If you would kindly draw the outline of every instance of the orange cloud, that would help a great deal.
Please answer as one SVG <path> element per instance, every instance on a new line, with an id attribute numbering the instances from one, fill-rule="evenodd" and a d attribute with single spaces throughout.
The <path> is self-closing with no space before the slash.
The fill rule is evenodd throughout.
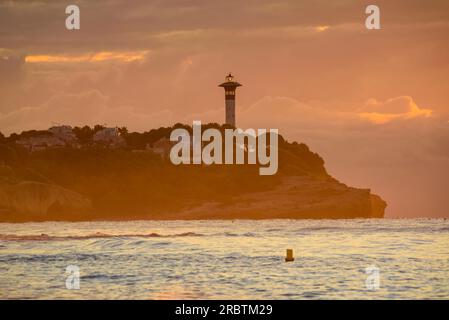
<path id="1" fill-rule="evenodd" d="M 92 53 L 80 55 L 29 55 L 25 57 L 25 62 L 30 63 L 63 63 L 86 62 L 99 62 L 113 60 L 124 62 L 128 62 L 139 61 L 144 60 L 146 56 L 149 51 L 132 51 L 114 52 L 104 51 L 102 52 Z"/>
<path id="2" fill-rule="evenodd" d="M 329 30 L 329 26 L 327 25 L 322 25 L 315 27 L 315 30 L 318 32 L 323 32 L 327 30 L 328 28 Z"/>
<path id="3" fill-rule="evenodd" d="M 366 102 L 359 115 L 362 119 L 365 119 L 375 124 L 383 124 L 391 121 L 400 119 L 405 120 L 421 117 L 426 118 L 430 117 L 432 114 L 432 110 L 419 107 L 410 96 L 402 96 L 386 100 L 383 102 L 378 101 L 375 99 L 370 99 Z"/>

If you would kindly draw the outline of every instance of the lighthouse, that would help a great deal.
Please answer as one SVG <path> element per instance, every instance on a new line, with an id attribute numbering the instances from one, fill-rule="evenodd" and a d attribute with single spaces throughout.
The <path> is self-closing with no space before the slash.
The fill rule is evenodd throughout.
<path id="1" fill-rule="evenodd" d="M 235 118 L 235 98 L 236 88 L 242 85 L 234 80 L 234 78 L 230 72 L 226 77 L 226 81 L 223 83 L 219 85 L 219 86 L 224 88 L 225 92 L 225 123 L 234 127 L 236 123 Z"/>

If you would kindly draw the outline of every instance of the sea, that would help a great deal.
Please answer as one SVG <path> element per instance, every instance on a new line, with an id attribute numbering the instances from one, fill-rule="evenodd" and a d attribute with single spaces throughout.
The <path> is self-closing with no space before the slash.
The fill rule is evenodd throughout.
<path id="1" fill-rule="evenodd" d="M 63 222 L 23 223 L 14 224 L 0 223 L 0 299 L 449 299 L 449 219 L 362 219 L 357 220 L 233 220 L 92 222 L 67 223 Z M 286 249 L 293 249 L 294 261 L 285 262 Z"/>

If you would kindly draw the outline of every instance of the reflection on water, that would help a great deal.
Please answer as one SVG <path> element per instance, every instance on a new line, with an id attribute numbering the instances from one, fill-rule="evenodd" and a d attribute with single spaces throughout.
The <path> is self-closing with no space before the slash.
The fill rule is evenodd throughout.
<path id="1" fill-rule="evenodd" d="M 141 221 L 119 222 L 0 224 L 0 298 L 155 299 L 330 299 L 354 298 L 358 299 L 387 298 L 430 298 L 449 299 L 449 222 L 444 220 L 430 220 L 422 219 L 406 220 L 276 220 L 254 221 Z M 78 266 L 80 271 L 80 290 L 66 289 L 66 269 L 69 265 Z M 380 288 L 368 290 L 366 268 L 370 266 L 379 267 Z M 283 262 L 286 248 L 293 248 L 296 260 L 290 263 Z"/>

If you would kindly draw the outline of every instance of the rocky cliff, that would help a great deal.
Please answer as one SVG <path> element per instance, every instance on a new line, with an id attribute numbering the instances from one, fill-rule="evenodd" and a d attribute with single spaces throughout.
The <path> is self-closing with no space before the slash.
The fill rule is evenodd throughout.
<path id="1" fill-rule="evenodd" d="M 208 202 L 196 207 L 174 214 L 172 218 L 193 219 L 284 219 L 317 219 L 324 218 L 328 219 L 373 218 L 383 218 L 386 206 L 386 202 L 376 195 L 371 194 L 370 190 L 351 188 L 333 179 L 318 180 L 305 176 L 285 177 L 277 187 L 268 191 L 243 194 L 224 204 L 217 202 Z"/>
<path id="2" fill-rule="evenodd" d="M 69 220 L 75 219 L 81 214 L 88 212 L 92 209 L 90 200 L 77 193 L 59 186 L 44 183 L 29 181 L 25 181 L 14 184 L 7 184 L 3 183 L 0 187 L 0 212 L 1 216 L 0 221 L 45 221 L 59 216 Z"/>

